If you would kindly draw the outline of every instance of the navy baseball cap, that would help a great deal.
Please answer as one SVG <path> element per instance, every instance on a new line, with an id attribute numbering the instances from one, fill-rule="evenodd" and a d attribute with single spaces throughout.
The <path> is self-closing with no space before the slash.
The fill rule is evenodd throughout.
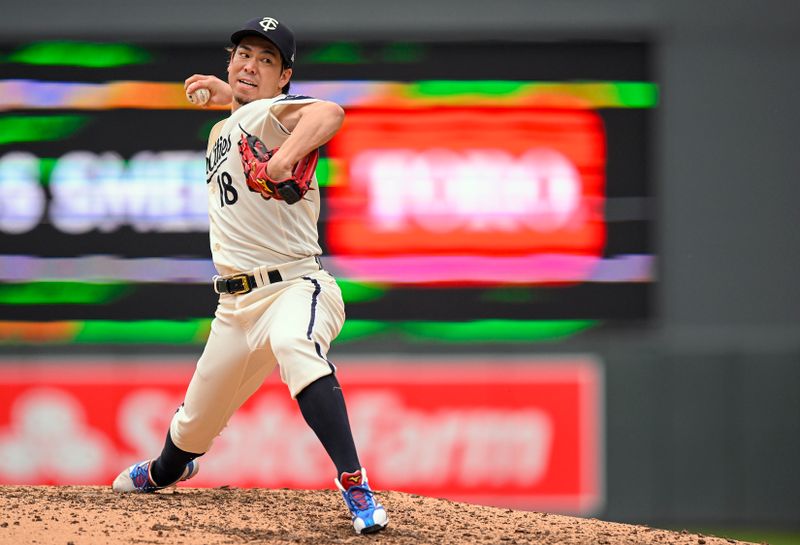
<path id="1" fill-rule="evenodd" d="M 279 50 L 287 67 L 292 67 L 295 59 L 295 54 L 296 50 L 294 34 L 288 26 L 271 17 L 258 17 L 245 23 L 242 28 L 238 30 L 231 35 L 231 42 L 236 46 L 246 36 L 253 35 L 262 37 L 272 42 Z"/>

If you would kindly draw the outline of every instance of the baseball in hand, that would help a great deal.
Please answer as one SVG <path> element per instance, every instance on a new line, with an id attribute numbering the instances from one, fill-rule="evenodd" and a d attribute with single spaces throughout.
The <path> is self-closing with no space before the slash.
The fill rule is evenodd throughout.
<path id="1" fill-rule="evenodd" d="M 204 88 L 199 88 L 193 93 L 187 93 L 187 99 L 192 103 L 198 106 L 201 106 L 207 103 L 210 99 L 210 93 L 208 89 Z"/>

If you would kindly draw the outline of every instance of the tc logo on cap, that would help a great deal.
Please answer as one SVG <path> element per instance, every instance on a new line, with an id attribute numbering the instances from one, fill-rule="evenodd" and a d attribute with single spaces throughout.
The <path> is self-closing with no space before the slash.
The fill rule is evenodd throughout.
<path id="1" fill-rule="evenodd" d="M 269 17 L 264 17 L 259 23 L 262 28 L 266 31 L 274 30 L 278 27 L 279 23 L 276 19 Z"/>

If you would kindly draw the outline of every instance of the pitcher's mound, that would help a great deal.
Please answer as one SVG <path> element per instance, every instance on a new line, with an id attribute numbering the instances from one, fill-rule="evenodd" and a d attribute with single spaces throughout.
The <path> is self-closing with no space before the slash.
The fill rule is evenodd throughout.
<path id="1" fill-rule="evenodd" d="M 331 543 L 376 544 L 555 544 L 646 544 L 725 545 L 741 543 L 733 540 L 595 520 L 479 506 L 395 492 L 380 492 L 379 497 L 389 513 L 390 523 L 385 531 L 367 536 L 356 536 L 339 493 L 333 490 L 198 489 L 184 488 L 150 495 L 138 494 L 121 495 L 112 493 L 110 487 L 46 487 L 2 486 L 0 490 L 0 544 L 110 545 L 114 544 L 207 545 L 252 543 L 265 544 L 327 544 Z"/>

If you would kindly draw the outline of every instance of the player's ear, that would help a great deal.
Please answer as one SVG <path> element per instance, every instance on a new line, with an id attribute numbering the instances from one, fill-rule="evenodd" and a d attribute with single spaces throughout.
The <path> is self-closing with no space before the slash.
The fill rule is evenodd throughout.
<path id="1" fill-rule="evenodd" d="M 282 72 L 279 81 L 279 88 L 283 88 L 290 80 L 292 75 L 292 68 L 285 68 Z"/>
<path id="2" fill-rule="evenodd" d="M 226 48 L 229 54 L 229 57 L 227 61 L 226 70 L 229 74 L 230 72 L 231 66 L 236 49 L 235 47 L 230 47 L 232 48 Z"/>

